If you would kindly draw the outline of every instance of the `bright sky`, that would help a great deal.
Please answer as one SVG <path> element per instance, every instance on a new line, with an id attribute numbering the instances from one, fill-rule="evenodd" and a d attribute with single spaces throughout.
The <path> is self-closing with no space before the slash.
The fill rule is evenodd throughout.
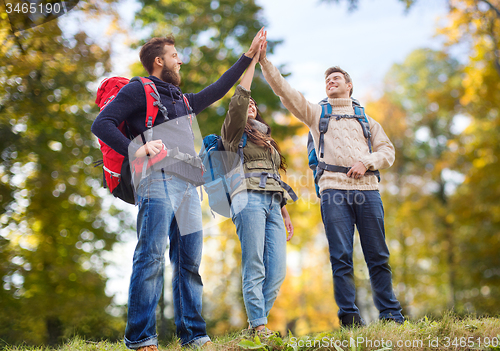
<path id="1" fill-rule="evenodd" d="M 320 2 L 319 0 L 307 1 L 274 0 L 270 1 L 256 0 L 264 9 L 264 17 L 268 22 L 268 39 L 283 39 L 284 43 L 277 48 L 275 55 L 268 57 L 275 65 L 286 64 L 287 71 L 293 74 L 287 79 L 292 86 L 300 91 L 310 100 L 314 102 L 322 99 L 326 96 L 324 90 L 324 72 L 329 67 L 338 65 L 349 73 L 354 83 L 354 97 L 364 100 L 369 95 L 376 97 L 384 76 L 394 63 L 401 63 L 409 53 L 418 48 L 425 47 L 439 48 L 441 40 L 434 37 L 438 19 L 446 13 L 446 5 L 444 0 L 421 0 L 406 14 L 403 4 L 397 0 L 361 0 L 358 9 L 352 12 L 347 11 L 347 1 L 343 0 L 341 4 Z"/>
<path id="2" fill-rule="evenodd" d="M 317 0 L 312 1 L 284 0 L 255 0 L 264 9 L 262 14 L 267 23 L 268 39 L 284 41 L 269 58 L 275 65 L 285 64 L 287 73 L 293 73 L 287 79 L 293 87 L 299 90 L 311 101 L 319 101 L 325 96 L 324 87 L 324 72 L 328 67 L 338 65 L 350 73 L 354 83 L 354 96 L 364 104 L 369 96 L 376 97 L 382 85 L 383 77 L 394 63 L 401 63 L 409 53 L 416 49 L 424 47 L 441 48 L 441 40 L 433 38 L 439 17 L 446 13 L 446 0 L 419 0 L 409 13 L 405 14 L 404 5 L 397 0 L 361 0 L 358 10 L 348 13 L 347 4 L 322 3 Z M 131 271 L 131 263 L 135 242 L 135 237 L 129 242 L 118 245 L 109 258 L 117 262 L 117 266 L 108 268 L 107 273 L 110 278 L 108 285 L 108 293 L 115 294 L 117 303 L 126 303 L 128 282 Z M 137 54 L 131 55 L 124 48 L 117 61 L 120 66 L 115 68 L 115 73 L 125 75 L 128 63 L 138 59 Z M 138 9 L 134 0 L 126 0 L 120 12 L 129 19 L 133 19 L 133 12 Z"/>

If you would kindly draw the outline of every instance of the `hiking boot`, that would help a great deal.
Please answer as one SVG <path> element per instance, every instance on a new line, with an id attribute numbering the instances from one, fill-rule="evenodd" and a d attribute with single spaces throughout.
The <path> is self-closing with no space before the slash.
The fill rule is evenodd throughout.
<path id="1" fill-rule="evenodd" d="M 365 325 L 364 321 L 363 320 L 359 315 L 360 314 L 347 314 L 339 318 L 340 323 L 341 327 L 346 328 L 360 327 Z"/>
<path id="2" fill-rule="evenodd" d="M 153 345 L 149 345 L 147 346 L 141 347 L 136 350 L 138 351 L 159 351 L 157 347 L 158 346 Z"/>

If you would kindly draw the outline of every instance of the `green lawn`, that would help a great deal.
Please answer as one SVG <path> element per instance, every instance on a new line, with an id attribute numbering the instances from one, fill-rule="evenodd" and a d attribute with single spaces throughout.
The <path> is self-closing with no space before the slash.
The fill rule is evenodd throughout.
<path id="1" fill-rule="evenodd" d="M 242 337 L 236 334 L 231 334 L 214 338 L 214 344 L 206 350 L 302 350 L 332 350 L 336 351 L 345 350 L 351 351 L 372 350 L 384 351 L 395 350 L 500 350 L 500 318 L 479 318 L 469 317 L 459 318 L 449 315 L 437 320 L 430 320 L 426 318 L 415 322 L 406 321 L 404 325 L 399 325 L 389 322 L 377 322 L 365 327 L 348 330 L 341 329 L 317 334 L 298 337 L 290 334 L 285 337 L 276 336 L 263 340 Z M 77 350 L 86 351 L 123 351 L 127 350 L 123 343 L 98 342 L 86 341 L 79 338 L 75 338 L 56 348 L 42 347 L 10 346 L 6 347 L 5 351 L 73 351 Z M 160 351 L 181 350 L 179 343 L 174 341 L 167 345 L 160 345 Z"/>

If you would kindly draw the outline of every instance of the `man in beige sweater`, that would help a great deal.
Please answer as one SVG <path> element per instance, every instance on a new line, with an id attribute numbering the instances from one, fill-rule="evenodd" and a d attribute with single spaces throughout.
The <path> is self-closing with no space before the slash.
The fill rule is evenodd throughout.
<path id="1" fill-rule="evenodd" d="M 330 258 L 333 274 L 335 299 L 339 309 L 338 316 L 342 326 L 362 326 L 364 322 L 355 303 L 355 290 L 352 259 L 354 230 L 355 224 L 358 230 L 363 251 L 369 270 L 374 302 L 379 312 L 379 318 L 400 323 L 404 321 L 401 311 L 401 307 L 393 292 L 391 270 L 388 263 L 389 253 L 385 240 L 384 217 L 383 205 L 378 189 L 378 180 L 373 171 L 390 167 L 395 160 L 395 150 L 380 124 L 367 116 L 371 135 L 371 150 L 363 132 L 363 128 L 356 118 L 352 118 L 354 111 L 351 98 L 353 84 L 349 75 L 338 67 L 332 67 L 325 72 L 325 88 L 334 118 L 330 118 L 327 131 L 324 135 L 324 149 L 323 158 L 318 154 L 318 159 L 329 165 L 339 166 L 346 172 L 325 170 L 318 182 L 321 196 L 321 213 L 329 246 Z M 267 43 L 261 49 L 260 63 L 265 78 L 284 105 L 293 115 L 308 126 L 311 132 L 316 150 L 319 150 L 320 131 L 319 126 L 322 108 L 319 104 L 308 102 L 300 92 L 292 88 L 280 73 L 266 57 Z"/>

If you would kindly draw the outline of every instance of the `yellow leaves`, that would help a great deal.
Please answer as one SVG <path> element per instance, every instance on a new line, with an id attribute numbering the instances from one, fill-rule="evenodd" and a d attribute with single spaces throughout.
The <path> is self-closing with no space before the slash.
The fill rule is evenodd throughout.
<path id="1" fill-rule="evenodd" d="M 446 223 L 451 224 L 455 223 L 456 217 L 455 215 L 450 213 L 451 214 L 446 215 L 445 219 Z"/>
<path id="2" fill-rule="evenodd" d="M 39 232 L 42 228 L 42 223 L 43 225 L 42 221 L 38 220 L 36 220 L 32 223 L 31 228 L 33 231 L 34 232 Z"/>
<path id="3" fill-rule="evenodd" d="M 403 135 L 407 127 L 406 118 L 407 113 L 399 106 L 390 101 L 388 96 L 384 95 L 382 98 L 375 102 L 371 102 L 366 105 L 366 109 L 369 116 L 370 116 L 382 125 L 389 138 Z"/>
<path id="4" fill-rule="evenodd" d="M 475 168 L 479 171 L 487 166 L 491 164 L 495 164 L 498 160 L 497 156 L 493 154 L 495 152 L 491 149 L 481 149 L 476 151 L 477 157 L 472 161 L 474 168 Z"/>
<path id="5" fill-rule="evenodd" d="M 464 105 L 481 103 L 481 100 L 493 98 L 493 91 L 498 91 L 498 83 L 500 79 L 500 73 L 494 69 L 494 60 L 499 60 L 495 55 L 495 50 L 499 47 L 500 29 L 500 22 L 493 11 L 489 9 L 486 11 L 478 9 L 477 3 L 470 0 L 453 0 L 451 3 L 453 9 L 448 16 L 449 22 L 445 27 L 439 29 L 437 33 L 446 35 L 448 40 L 447 45 L 461 44 L 469 46 L 469 61 L 465 70 L 465 77 L 463 83 L 465 90 L 465 94 L 461 100 Z"/>
<path id="6" fill-rule="evenodd" d="M 487 164 L 486 160 L 482 158 L 480 158 L 473 161 L 473 166 L 478 169 L 484 168 Z"/>

